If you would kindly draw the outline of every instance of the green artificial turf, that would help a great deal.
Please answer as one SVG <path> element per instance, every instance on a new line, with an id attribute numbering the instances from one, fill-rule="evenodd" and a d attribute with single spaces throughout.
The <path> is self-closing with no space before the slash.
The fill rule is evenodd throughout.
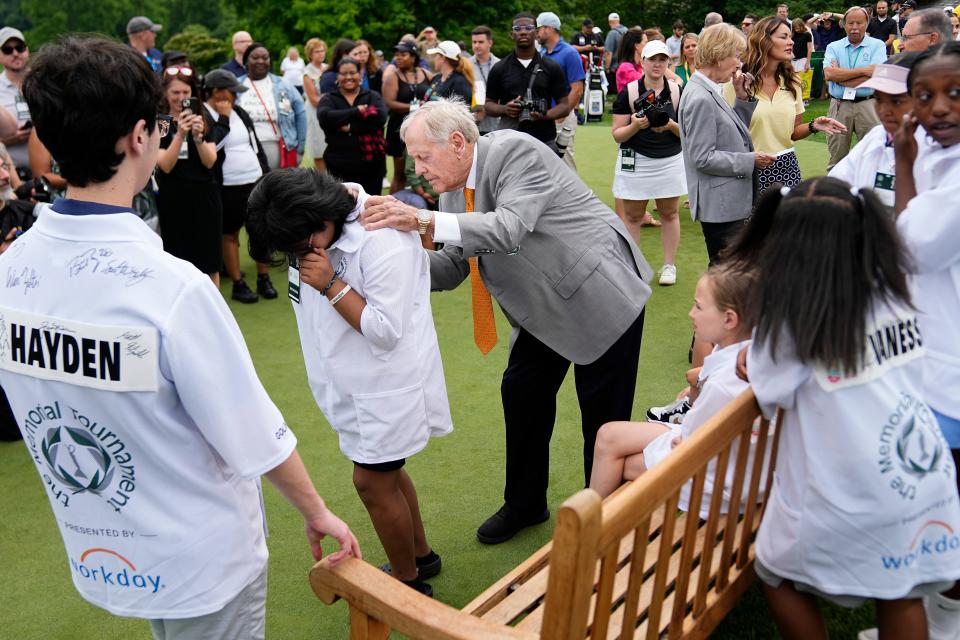
<path id="1" fill-rule="evenodd" d="M 444 571 L 432 581 L 437 599 L 459 608 L 551 538 L 553 522 L 524 531 L 506 544 L 486 548 L 475 540 L 475 528 L 501 505 L 504 451 L 499 382 L 507 356 L 508 324 L 500 317 L 500 344 L 485 358 L 473 346 L 468 287 L 455 291 L 431 296 L 455 430 L 410 460 L 407 467 L 417 486 L 429 539 L 444 560 Z M 48 640 L 80 638 L 121 639 L 150 637 L 144 621 L 114 617 L 83 601 L 73 588 L 62 544 L 38 475 L 22 442 L 0 445 L 0 576 L 3 616 L 0 638 Z M 366 513 L 351 484 L 351 465 L 338 450 L 336 437 L 317 408 L 307 384 L 294 318 L 288 301 L 283 297 L 250 305 L 229 303 L 242 329 L 260 377 L 299 439 L 299 448 L 318 489 L 333 510 L 351 525 L 369 562 L 379 564 L 386 560 Z M 347 638 L 347 610 L 343 602 L 329 608 L 315 599 L 306 578 L 312 562 L 299 515 L 265 482 L 265 498 L 270 527 L 268 637 L 285 640 Z M 657 287 L 648 305 L 634 408 L 634 417 L 641 417 L 647 406 L 668 402 L 682 386 L 690 338 L 689 309 L 696 280 L 707 261 L 699 227 L 691 222 L 688 210 L 681 209 L 682 231 L 676 287 Z M 559 395 L 556 427 L 553 438 L 549 502 L 552 510 L 582 486 L 581 435 L 571 374 Z M 611 184 L 615 149 L 607 122 L 579 128 L 575 153 L 581 176 L 605 202 L 612 205 Z M 719 629 L 716 638 L 765 638 L 777 635 L 763 599 L 754 587 Z M 867 609 L 852 613 L 830 608 L 829 619 L 833 638 L 850 638 L 872 616 Z M 806 176 L 824 173 L 827 147 L 817 141 L 802 141 L 796 146 Z M 658 230 L 645 229 L 640 243 L 651 264 L 659 268 L 662 254 Z M 285 272 L 278 269 L 273 274 L 278 290 L 284 291 Z M 243 266 L 249 275 L 255 272 L 248 258 Z"/>

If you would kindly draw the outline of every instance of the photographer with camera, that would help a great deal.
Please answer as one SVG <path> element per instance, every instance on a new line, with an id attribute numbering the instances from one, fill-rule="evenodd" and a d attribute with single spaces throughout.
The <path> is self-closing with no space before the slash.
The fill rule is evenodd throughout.
<path id="1" fill-rule="evenodd" d="M 218 287 L 220 283 L 220 268 L 223 262 L 222 237 L 222 208 L 219 187 L 214 178 L 213 168 L 217 160 L 216 142 L 212 136 L 213 129 L 200 102 L 196 72 L 190 66 L 171 66 L 163 70 L 161 112 L 171 117 L 170 134 L 161 139 L 156 177 L 159 188 L 158 207 L 161 235 L 165 251 L 192 264 L 202 272 L 208 274 Z"/>
<path id="2" fill-rule="evenodd" d="M 659 280 L 660 285 L 668 286 L 676 283 L 675 259 L 680 237 L 680 224 L 678 214 L 679 197 L 687 193 L 687 189 L 677 115 L 681 90 L 680 86 L 664 77 L 670 61 L 669 50 L 664 42 L 655 40 L 646 44 L 642 50 L 643 77 L 628 83 L 618 95 L 613 108 L 612 138 L 620 144 L 613 183 L 613 195 L 622 201 L 622 218 L 627 229 L 638 244 L 642 223 L 649 200 L 655 199 L 662 223 L 661 230 L 664 258 Z"/>
<path id="3" fill-rule="evenodd" d="M 536 28 L 535 19 L 532 14 L 524 12 L 516 15 L 513 20 L 511 36 L 515 43 L 515 50 L 506 56 L 491 69 L 488 79 L 485 107 L 487 115 L 500 118 L 499 129 L 515 129 L 537 138 L 555 150 L 557 133 L 555 121 L 564 119 L 570 112 L 572 107 L 568 98 L 570 89 L 560 65 L 538 52 L 535 46 Z"/>

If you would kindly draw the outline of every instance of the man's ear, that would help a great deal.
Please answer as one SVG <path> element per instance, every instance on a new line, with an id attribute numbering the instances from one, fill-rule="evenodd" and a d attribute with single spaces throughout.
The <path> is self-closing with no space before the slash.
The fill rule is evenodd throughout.
<path id="1" fill-rule="evenodd" d="M 459 158 L 463 153 L 467 143 L 463 134 L 459 131 L 455 131 L 450 134 L 449 141 L 457 155 Z"/>

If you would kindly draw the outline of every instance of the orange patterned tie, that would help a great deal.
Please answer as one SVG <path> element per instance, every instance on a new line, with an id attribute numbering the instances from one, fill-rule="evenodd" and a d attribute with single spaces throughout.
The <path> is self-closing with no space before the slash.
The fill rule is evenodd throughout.
<path id="1" fill-rule="evenodd" d="M 495 346 L 498 341 L 491 297 L 482 280 L 479 273 L 478 259 L 474 257 L 469 258 L 472 293 L 472 299 L 474 330 L 474 340 L 481 352 L 485 355 Z M 467 212 L 474 212 L 474 188 L 464 188 L 464 195 Z"/>

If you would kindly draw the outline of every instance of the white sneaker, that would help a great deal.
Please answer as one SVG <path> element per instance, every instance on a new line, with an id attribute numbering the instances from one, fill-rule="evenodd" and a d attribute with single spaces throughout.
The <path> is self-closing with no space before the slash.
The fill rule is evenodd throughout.
<path id="1" fill-rule="evenodd" d="M 925 596 L 923 600 L 928 624 L 928 636 L 930 640 L 960 640 L 960 601 L 950 599 L 938 594 L 931 596 Z M 878 640 L 878 631 L 875 627 L 861 631 L 858 635 L 858 640 Z"/>
<path id="2" fill-rule="evenodd" d="M 681 424 L 686 413 L 691 410 L 691 406 L 686 396 L 667 405 L 651 407 L 647 410 L 646 415 L 649 420 L 671 424 Z"/>
<path id="3" fill-rule="evenodd" d="M 676 284 L 677 274 L 677 270 L 675 265 L 671 264 L 664 264 L 660 273 L 659 284 L 662 286 L 668 286 Z"/>
<path id="4" fill-rule="evenodd" d="M 931 596 L 924 597 L 924 604 L 927 616 L 929 640 L 955 640 L 960 639 L 960 601 L 947 598 L 941 594 L 936 594 Z"/>

